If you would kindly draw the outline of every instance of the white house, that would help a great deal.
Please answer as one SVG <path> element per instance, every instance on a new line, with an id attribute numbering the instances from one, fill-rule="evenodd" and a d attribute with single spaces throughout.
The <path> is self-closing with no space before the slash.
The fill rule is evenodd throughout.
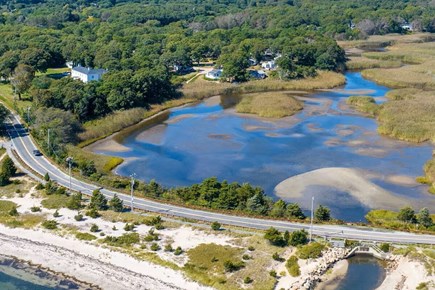
<path id="1" fill-rule="evenodd" d="M 276 65 L 275 60 L 271 60 L 271 61 L 262 62 L 261 65 L 261 67 L 265 70 L 272 70 L 276 68 Z"/>
<path id="2" fill-rule="evenodd" d="M 221 76 L 223 71 L 222 69 L 214 69 L 212 70 L 208 72 L 207 71 L 206 78 L 214 80 L 216 80 L 220 79 Z"/>
<path id="3" fill-rule="evenodd" d="M 103 74 L 107 72 L 106 70 L 102 69 L 93 69 L 80 66 L 78 66 L 71 69 L 71 77 L 77 79 L 78 79 L 85 83 L 92 81 L 97 81 L 101 79 Z"/>

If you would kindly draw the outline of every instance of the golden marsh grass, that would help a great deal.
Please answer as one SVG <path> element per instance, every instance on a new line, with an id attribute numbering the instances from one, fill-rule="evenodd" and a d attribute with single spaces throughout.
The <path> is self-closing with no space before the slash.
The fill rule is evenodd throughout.
<path id="1" fill-rule="evenodd" d="M 298 100 L 292 96 L 288 94 L 279 92 L 271 92 L 267 93 L 260 93 L 244 95 L 241 100 L 236 107 L 236 112 L 241 113 L 255 114 L 261 117 L 272 118 L 281 118 L 286 116 L 290 116 L 294 114 L 303 109 L 303 103 Z"/>

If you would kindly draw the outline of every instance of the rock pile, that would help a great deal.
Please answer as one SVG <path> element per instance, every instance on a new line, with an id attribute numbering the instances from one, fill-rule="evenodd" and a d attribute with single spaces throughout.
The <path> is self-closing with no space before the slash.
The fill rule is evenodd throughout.
<path id="1" fill-rule="evenodd" d="M 350 251 L 349 249 L 341 248 L 329 248 L 323 252 L 321 257 L 312 261 L 316 265 L 313 267 L 309 267 L 313 270 L 311 270 L 302 274 L 301 278 L 290 286 L 289 290 L 306 289 L 314 289 L 316 283 L 321 282 L 326 271 L 330 268 L 337 262 L 343 259 L 347 256 Z"/>

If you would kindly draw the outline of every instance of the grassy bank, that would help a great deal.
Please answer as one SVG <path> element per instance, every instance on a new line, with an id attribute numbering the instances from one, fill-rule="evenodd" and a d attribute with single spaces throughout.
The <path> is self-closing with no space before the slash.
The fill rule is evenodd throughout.
<path id="1" fill-rule="evenodd" d="M 350 96 L 346 101 L 350 106 L 356 109 L 356 110 L 364 113 L 371 117 L 373 117 L 377 116 L 381 107 L 377 105 L 373 97 L 367 96 Z"/>
<path id="2" fill-rule="evenodd" d="M 351 101 L 357 110 L 376 115 L 379 126 L 377 132 L 401 140 L 416 142 L 435 141 L 435 73 L 433 69 L 435 65 L 435 34 L 425 34 L 397 35 L 391 35 L 372 37 L 366 40 L 339 43 L 342 47 L 349 49 L 386 47 L 385 51 L 360 52 L 360 55 L 351 57 L 348 67 L 353 68 L 370 68 L 362 71 L 363 77 L 395 89 L 389 92 L 386 96 L 389 100 L 377 108 L 367 100 L 362 104 L 355 99 Z M 430 185 L 429 191 L 435 193 L 435 157 L 425 165 L 426 178 L 419 179 Z"/>
<path id="3" fill-rule="evenodd" d="M 417 225 L 412 223 L 408 223 L 398 220 L 399 213 L 394 211 L 386 210 L 371 210 L 365 217 L 370 224 L 377 227 L 388 228 L 386 229 L 402 230 L 414 232 L 431 233 L 435 233 L 435 225 L 425 230 L 423 227 L 417 227 Z M 431 214 L 431 218 L 435 223 L 435 214 Z"/>
<path id="4" fill-rule="evenodd" d="M 289 94 L 277 92 L 271 92 L 267 93 L 263 93 L 253 94 L 244 95 L 241 100 L 236 107 L 236 111 L 239 113 L 244 113 L 253 114 L 257 115 L 261 117 L 272 118 L 281 118 L 286 116 L 290 116 L 294 114 L 303 109 L 303 103 L 298 100 Z"/>

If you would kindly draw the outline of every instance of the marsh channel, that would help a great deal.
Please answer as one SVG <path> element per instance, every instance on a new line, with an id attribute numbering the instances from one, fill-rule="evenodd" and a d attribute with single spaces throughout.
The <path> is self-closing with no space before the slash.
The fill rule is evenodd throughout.
<path id="1" fill-rule="evenodd" d="M 320 169 L 333 169 L 334 180 L 341 179 L 340 170 L 351 169 L 365 183 L 342 180 L 316 183 L 311 180 L 304 184 L 300 194 L 292 194 L 292 188 L 278 197 L 293 202 L 297 202 L 307 211 L 310 207 L 311 196 L 315 197 L 316 204 L 330 206 L 333 217 L 348 221 L 364 221 L 364 216 L 370 209 L 379 207 L 394 210 L 409 204 L 417 209 L 424 207 L 435 210 L 435 197 L 427 192 L 427 186 L 416 183 L 415 177 L 423 175 L 423 166 L 431 157 L 433 147 L 428 143 L 418 144 L 400 141 L 378 134 L 376 120 L 359 114 L 345 104 L 350 95 L 366 95 L 374 97 L 377 103 L 386 102 L 385 95 L 390 89 L 363 78 L 359 72 L 346 72 L 346 85 L 341 88 L 311 92 L 288 92 L 304 102 L 304 109 L 298 114 L 280 119 L 267 119 L 245 114 L 238 114 L 235 109 L 235 98 L 213 97 L 198 103 L 173 109 L 155 119 L 116 137 L 117 146 L 104 146 L 107 139 L 92 145 L 89 149 L 97 153 L 123 157 L 126 161 L 115 170 L 118 175 L 129 176 L 135 172 L 137 178 L 148 182 L 152 179 L 167 187 L 185 186 L 200 182 L 206 178 L 215 176 L 219 179 L 242 183 L 246 182 L 262 187 L 269 196 L 277 199 L 275 188 L 281 182 L 294 176 Z M 363 195 L 374 188 L 381 193 L 369 198 Z"/>

